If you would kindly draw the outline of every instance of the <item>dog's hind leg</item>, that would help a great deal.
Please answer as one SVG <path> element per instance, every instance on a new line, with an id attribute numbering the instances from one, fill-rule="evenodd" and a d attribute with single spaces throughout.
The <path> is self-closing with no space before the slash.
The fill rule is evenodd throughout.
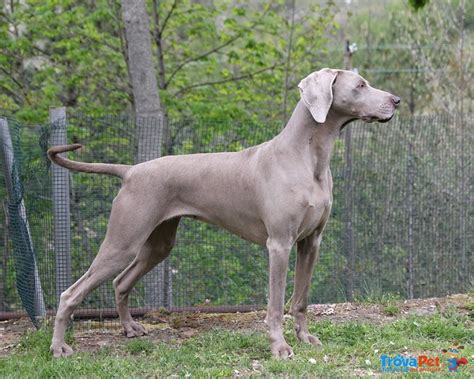
<path id="1" fill-rule="evenodd" d="M 150 212 L 149 204 L 145 203 L 141 206 L 131 202 L 127 194 L 118 195 L 113 205 L 105 239 L 102 244 L 98 254 L 85 274 L 69 288 L 61 294 L 59 305 L 55 320 L 54 334 L 52 340 L 51 351 L 55 357 L 67 356 L 72 354 L 72 349 L 65 343 L 64 338 L 66 327 L 75 309 L 91 291 L 125 268 L 137 254 L 157 224 L 157 216 Z"/>
<path id="2" fill-rule="evenodd" d="M 117 249 L 112 247 L 109 241 L 105 240 L 102 245 L 97 256 L 90 267 L 84 275 L 65 291 L 61 295 L 59 304 L 55 320 L 54 332 L 52 341 L 51 350 L 54 356 L 58 357 L 71 355 L 73 351 L 64 341 L 64 336 L 67 325 L 76 307 L 84 300 L 87 295 L 125 267 L 130 262 L 131 258 L 128 251 Z"/>
<path id="3" fill-rule="evenodd" d="M 144 327 L 140 324 L 132 319 L 128 304 L 128 297 L 131 290 L 138 280 L 169 255 L 175 243 L 176 232 L 180 218 L 176 217 L 163 223 L 156 227 L 141 249 L 139 253 L 133 261 L 113 282 L 115 290 L 116 302 L 117 308 L 122 326 L 127 337 L 134 337 L 143 335 L 147 333 Z"/>

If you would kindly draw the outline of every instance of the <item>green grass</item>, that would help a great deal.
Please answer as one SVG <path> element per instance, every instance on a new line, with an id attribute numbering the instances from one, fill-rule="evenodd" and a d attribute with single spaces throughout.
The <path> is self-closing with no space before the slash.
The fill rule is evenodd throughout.
<path id="1" fill-rule="evenodd" d="M 465 308 L 466 309 L 472 312 L 474 311 L 474 302 L 470 302 L 472 303 L 468 303 L 464 306 Z"/>
<path id="2" fill-rule="evenodd" d="M 380 294 L 376 293 L 372 293 L 361 297 L 356 297 L 356 302 L 363 304 L 367 304 L 382 305 L 382 312 L 388 316 L 395 316 L 401 313 L 401 309 L 400 304 L 402 300 L 399 294 L 389 293 L 382 293 Z"/>
<path id="3" fill-rule="evenodd" d="M 134 339 L 129 342 L 125 345 L 126 347 L 126 351 L 131 354 L 138 354 L 142 353 L 147 354 L 153 351 L 153 350 L 155 346 L 154 344 L 151 340 L 144 338 L 140 339 Z"/>
<path id="4" fill-rule="evenodd" d="M 129 377 L 169 377 L 173 375 L 180 377 L 231 377 L 236 375 L 251 376 L 332 377 L 363 376 L 380 370 L 380 354 L 394 355 L 406 352 L 410 355 L 426 354 L 441 357 L 441 350 L 456 342 L 462 343 L 465 347 L 463 354 L 470 362 L 455 375 L 456 379 L 474 377 L 474 333 L 470 319 L 453 309 L 448 312 L 426 316 L 415 316 L 403 318 L 384 325 L 376 325 L 367 323 L 322 321 L 311 324 L 310 330 L 319 336 L 324 345 L 319 349 L 296 342 L 292 322 L 287 322 L 285 333 L 288 342 L 293 346 L 295 354 L 293 360 L 279 361 L 271 358 L 267 338 L 264 333 L 241 331 L 215 330 L 203 333 L 182 342 L 154 342 L 149 338 L 135 339 L 117 346 L 109 346 L 93 353 L 79 353 L 67 359 L 53 359 L 49 353 L 51 331 L 47 329 L 28 334 L 23 337 L 17 349 L 10 356 L 0 359 L 0 378 L 70 378 L 85 377 L 106 378 Z M 447 371 L 429 377 L 446 377 Z M 422 377 L 412 375 L 408 377 Z"/>

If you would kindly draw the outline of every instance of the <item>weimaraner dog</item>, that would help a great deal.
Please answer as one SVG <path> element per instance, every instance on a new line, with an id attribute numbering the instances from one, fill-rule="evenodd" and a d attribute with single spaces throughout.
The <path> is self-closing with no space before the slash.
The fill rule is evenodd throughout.
<path id="1" fill-rule="evenodd" d="M 332 200 L 332 180 L 329 163 L 335 141 L 343 127 L 351 121 L 358 119 L 385 122 L 390 120 L 400 102 L 400 98 L 382 90 L 372 88 L 365 79 L 353 72 L 326 68 L 309 75 L 299 83 L 301 98 L 285 128 L 272 140 L 239 152 L 231 152 L 162 157 L 132 166 L 124 165 L 76 162 L 65 158 L 59 154 L 81 148 L 78 144 L 52 147 L 48 152 L 49 158 L 58 165 L 77 171 L 114 175 L 122 178 L 123 184 L 113 204 L 105 238 L 96 257 L 87 272 L 62 294 L 56 317 L 51 349 L 55 357 L 68 356 L 73 351 L 64 341 L 65 330 L 74 310 L 91 291 L 121 271 L 113 282 L 116 295 L 116 303 L 121 323 L 128 337 L 146 335 L 145 329 L 132 319 L 128 306 L 128 296 L 132 288 L 141 277 L 169 255 L 175 241 L 176 230 L 181 217 L 190 217 L 217 225 L 247 240 L 267 247 L 269 255 L 269 298 L 266 320 L 269 330 L 272 355 L 278 358 L 289 358 L 294 352 L 284 339 L 282 323 L 287 272 L 290 250 L 297 243 L 297 254 L 295 283 L 290 312 L 294 316 L 296 335 L 301 342 L 320 345 L 319 339 L 309 333 L 306 317 L 307 301 L 314 264 L 318 257 L 322 234 L 331 210 Z"/>

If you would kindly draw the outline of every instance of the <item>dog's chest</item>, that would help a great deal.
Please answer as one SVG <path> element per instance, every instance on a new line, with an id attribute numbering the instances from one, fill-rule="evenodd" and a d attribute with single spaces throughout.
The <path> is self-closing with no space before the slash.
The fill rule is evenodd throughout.
<path id="1" fill-rule="evenodd" d="M 312 194 L 308 199 L 307 205 L 304 210 L 304 215 L 298 231 L 298 240 L 305 238 L 316 231 L 322 232 L 327 221 L 328 220 L 332 204 L 332 198 L 330 193 L 321 191 Z"/>

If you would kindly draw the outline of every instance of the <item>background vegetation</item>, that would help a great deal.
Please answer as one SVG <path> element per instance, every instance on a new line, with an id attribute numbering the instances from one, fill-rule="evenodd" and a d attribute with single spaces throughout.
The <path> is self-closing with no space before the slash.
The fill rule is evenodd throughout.
<path id="1" fill-rule="evenodd" d="M 474 27 L 474 3 L 463 0 L 432 0 L 416 11 L 404 0 L 300 1 L 178 0 L 149 0 L 147 4 L 160 97 L 171 119 L 186 117 L 210 119 L 277 121 L 284 122 L 297 99 L 296 83 L 310 72 L 322 67 L 341 67 L 345 40 L 349 39 L 358 45 L 353 64 L 369 80 L 400 95 L 405 100 L 401 112 L 427 113 L 458 110 L 463 106 L 472 107 L 472 35 Z M 50 106 L 68 105 L 70 112 L 81 112 L 89 115 L 126 113 L 132 110 L 133 103 L 124 30 L 119 0 L 64 0 L 26 1 L 12 0 L 0 4 L 0 108 L 25 121 L 36 122 L 45 120 Z"/>
<path id="2" fill-rule="evenodd" d="M 463 132 L 472 124 L 472 118 L 459 118 L 459 114 L 472 113 L 472 38 L 474 27 L 474 2 L 458 0 L 432 0 L 416 10 L 412 1 L 272 1 L 152 0 L 147 3 L 160 99 L 170 121 L 164 153 L 170 154 L 241 149 L 272 137 L 284 125 L 298 98 L 297 83 L 311 71 L 325 67 L 342 67 L 345 40 L 357 43 L 352 65 L 375 85 L 402 96 L 401 115 L 444 113 L 451 118 L 426 118 L 421 123 L 405 117 L 384 136 L 373 126 L 356 138 L 354 178 L 365 185 L 354 192 L 357 205 L 358 259 L 349 269 L 344 241 L 344 143 L 338 140 L 333 163 L 336 182 L 334 209 L 317 272 L 312 301 L 337 301 L 349 298 L 345 281 L 350 268 L 355 274 L 356 288 L 364 295 L 380 296 L 383 291 L 406 293 L 407 261 L 410 247 L 400 241 L 407 236 L 406 209 L 400 208 L 410 190 L 417 204 L 412 251 L 417 251 L 415 296 L 433 295 L 436 282 L 443 282 L 442 294 L 472 287 L 472 247 L 460 248 L 469 237 L 461 225 L 472 216 L 472 207 L 466 208 L 473 184 L 469 173 L 469 140 Z M 21 125 L 22 160 L 28 163 L 22 171 L 29 213 L 42 272 L 44 289 L 54 294 L 54 262 L 49 181 L 44 153 L 48 138 L 47 116 L 50 106 L 67 106 L 70 117 L 69 141 L 86 143 L 81 159 L 133 163 L 136 138 L 130 116 L 135 106 L 130 77 L 130 64 L 119 0 L 37 0 L 10 1 L 0 4 L 0 113 L 13 116 Z M 198 305 L 209 300 L 214 304 L 265 302 L 266 264 L 260 248 L 245 246 L 205 224 L 185 225 L 171 265 L 175 272 L 177 305 Z M 117 181 L 75 174 L 72 179 L 73 253 L 74 278 L 83 273 L 95 254 L 104 232 L 110 203 L 117 189 Z M 19 309 L 6 224 L 1 218 L 0 246 L 4 246 L 0 295 L 4 309 Z M 86 306 L 113 306 L 113 296 L 106 290 L 97 292 Z M 418 182 L 395 181 L 412 171 Z M 135 305 L 141 305 L 142 288 L 138 286 Z M 54 297 L 47 306 L 55 308 Z M 243 281 L 241 272 L 250 273 Z M 447 267 L 462 267 L 459 272 Z"/>

